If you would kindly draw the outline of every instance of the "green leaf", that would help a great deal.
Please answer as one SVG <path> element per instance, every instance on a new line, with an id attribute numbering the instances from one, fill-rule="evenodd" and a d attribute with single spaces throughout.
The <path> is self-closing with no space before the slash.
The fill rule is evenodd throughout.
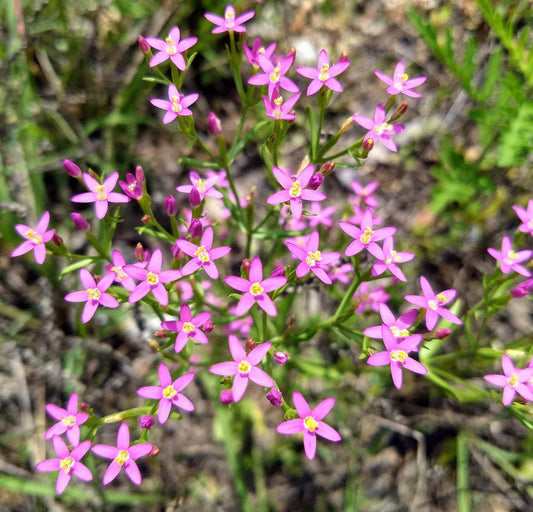
<path id="1" fill-rule="evenodd" d="M 85 267 L 97 261 L 102 259 L 98 257 L 90 257 L 85 259 L 78 261 L 69 265 L 62 270 L 59 276 L 61 278 L 66 275 L 80 269 Z"/>

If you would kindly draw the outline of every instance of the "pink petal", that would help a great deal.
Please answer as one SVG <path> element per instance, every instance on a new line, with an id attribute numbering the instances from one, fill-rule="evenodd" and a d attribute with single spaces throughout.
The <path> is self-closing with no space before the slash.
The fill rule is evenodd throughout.
<path id="1" fill-rule="evenodd" d="M 234 378 L 232 390 L 233 394 L 234 402 L 238 402 L 243 396 L 246 390 L 248 383 L 248 376 L 243 376 L 239 373 L 237 373 Z"/>
<path id="2" fill-rule="evenodd" d="M 271 377 L 267 373 L 261 369 L 254 366 L 250 370 L 249 375 L 249 379 L 253 382 L 260 386 L 271 388 L 276 384 Z"/>
<path id="3" fill-rule="evenodd" d="M 335 429 L 320 420 L 317 429 L 316 427 L 315 433 L 320 436 L 330 441 L 334 442 L 338 442 L 342 439 L 339 433 Z"/>
<path id="4" fill-rule="evenodd" d="M 311 416 L 316 420 L 322 420 L 331 410 L 335 404 L 335 398 L 328 398 L 317 405 L 311 412 Z"/>
<path id="5" fill-rule="evenodd" d="M 244 359 L 246 359 L 246 352 L 236 335 L 230 334 L 228 337 L 228 341 L 231 354 L 234 360 L 235 361 L 239 362 Z"/>
<path id="6" fill-rule="evenodd" d="M 293 394 L 293 402 L 297 412 L 298 412 L 300 418 L 304 418 L 311 415 L 311 410 L 307 402 L 300 392 L 295 391 Z"/>
<path id="7" fill-rule="evenodd" d="M 316 436 L 313 432 L 313 434 L 306 430 L 304 430 L 303 439 L 304 446 L 304 450 L 306 455 L 309 460 L 313 460 L 316 452 Z"/>
<path id="8" fill-rule="evenodd" d="M 103 485 L 106 485 L 115 479 L 120 472 L 122 467 L 122 466 L 117 463 L 114 459 L 110 464 L 105 473 L 103 479 Z"/>
<path id="9" fill-rule="evenodd" d="M 297 418 L 286 421 L 282 423 L 277 426 L 276 431 L 280 434 L 286 434 L 290 435 L 292 434 L 296 434 L 304 430 L 303 420 L 301 418 Z"/>

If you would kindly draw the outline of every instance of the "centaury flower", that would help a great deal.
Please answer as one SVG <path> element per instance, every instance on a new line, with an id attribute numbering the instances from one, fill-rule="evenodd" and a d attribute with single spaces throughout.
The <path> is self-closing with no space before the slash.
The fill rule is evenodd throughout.
<path id="1" fill-rule="evenodd" d="M 48 211 L 45 211 L 38 222 L 35 229 L 23 224 L 17 224 L 15 228 L 19 235 L 26 239 L 26 240 L 11 252 L 11 257 L 16 257 L 33 250 L 36 263 L 41 264 L 46 260 L 46 249 L 45 244 L 51 240 L 55 233 L 55 229 L 47 231 L 50 219 L 50 215 Z"/>
<path id="2" fill-rule="evenodd" d="M 80 434 L 79 426 L 86 422 L 89 418 L 89 414 L 82 412 L 78 412 L 78 397 L 77 393 L 73 393 L 69 398 L 66 410 L 53 404 L 46 404 L 45 409 L 48 414 L 53 418 L 59 421 L 46 431 L 44 435 L 45 440 L 51 439 L 55 436 L 59 436 L 66 432 L 67 437 L 71 445 L 76 446 L 79 444 Z"/>
<path id="3" fill-rule="evenodd" d="M 312 95 L 319 91 L 324 86 L 335 92 L 339 93 L 343 92 L 343 88 L 339 81 L 334 77 L 345 71 L 349 67 L 350 63 L 345 54 L 341 55 L 341 59 L 335 64 L 330 64 L 328 52 L 323 48 L 319 54 L 317 68 L 307 67 L 304 66 L 296 68 L 296 72 L 303 76 L 312 80 L 307 89 L 306 94 L 308 96 Z"/>
<path id="4" fill-rule="evenodd" d="M 175 343 L 175 352 L 178 353 L 185 347 L 189 339 L 201 344 L 208 344 L 208 337 L 200 329 L 211 317 L 211 312 L 202 312 L 192 318 L 190 308 L 187 303 L 182 303 L 180 310 L 180 321 L 168 321 L 162 322 L 163 329 L 178 333 Z"/>
<path id="5" fill-rule="evenodd" d="M 186 70 L 186 63 L 182 54 L 196 43 L 198 39 L 194 37 L 187 38 L 180 41 L 180 30 L 176 25 L 170 29 L 168 37 L 164 40 L 158 38 L 150 37 L 145 38 L 149 45 L 158 50 L 158 51 L 151 59 L 149 63 L 150 68 L 156 66 L 169 59 L 179 70 L 184 71 Z"/>
<path id="6" fill-rule="evenodd" d="M 158 108 L 166 111 L 162 123 L 167 124 L 175 120 L 179 116 L 191 116 L 193 113 L 188 107 L 198 100 L 199 95 L 195 93 L 188 95 L 182 95 L 174 84 L 170 84 L 168 88 L 168 94 L 169 100 L 159 99 L 157 98 L 150 100 L 150 103 Z"/>
<path id="7" fill-rule="evenodd" d="M 376 139 L 381 141 L 386 148 L 394 152 L 397 152 L 397 147 L 390 137 L 390 135 L 402 132 L 405 128 L 404 125 L 390 123 L 386 122 L 386 111 L 382 105 L 377 105 L 375 110 L 374 119 L 365 116 L 354 114 L 352 117 L 355 122 L 361 126 L 369 130 L 364 137 L 363 143 L 375 142 Z"/>
<path id="8" fill-rule="evenodd" d="M 421 94 L 412 90 L 413 88 L 423 84 L 427 79 L 427 77 L 423 76 L 410 79 L 408 75 L 405 72 L 405 64 L 400 60 L 396 65 L 392 78 L 391 78 L 378 70 L 375 71 L 376 76 L 383 82 L 388 85 L 387 92 L 390 95 L 396 95 L 401 93 L 411 97 L 418 98 L 422 97 Z"/>
<path id="9" fill-rule="evenodd" d="M 508 406 L 512 403 L 517 393 L 528 401 L 533 401 L 533 390 L 528 387 L 528 382 L 533 376 L 533 367 L 528 367 L 524 369 L 517 369 L 513 364 L 511 359 L 504 353 L 501 363 L 504 375 L 494 374 L 485 375 L 483 379 L 492 384 L 503 388 L 503 395 L 502 399 L 503 405 Z"/>
<path id="10" fill-rule="evenodd" d="M 502 240 L 502 248 L 501 252 L 493 248 L 487 248 L 488 253 L 500 263 L 500 269 L 502 273 L 507 274 L 514 271 L 526 277 L 531 275 L 530 271 L 520 264 L 520 263 L 529 259 L 533 253 L 531 250 L 527 250 L 516 252 L 513 250 L 510 238 L 506 236 Z"/>
<path id="11" fill-rule="evenodd" d="M 514 211 L 522 222 L 522 223 L 519 227 L 519 231 L 533 235 L 533 199 L 529 199 L 527 207 L 527 210 L 517 205 L 513 206 Z"/>
<path id="12" fill-rule="evenodd" d="M 212 31 L 212 33 L 220 33 L 233 31 L 234 32 L 246 32 L 245 27 L 241 25 L 255 16 L 255 12 L 250 10 L 236 17 L 235 9 L 232 5 L 228 5 L 225 9 L 224 18 L 209 12 L 204 14 L 205 18 L 216 26 Z"/>

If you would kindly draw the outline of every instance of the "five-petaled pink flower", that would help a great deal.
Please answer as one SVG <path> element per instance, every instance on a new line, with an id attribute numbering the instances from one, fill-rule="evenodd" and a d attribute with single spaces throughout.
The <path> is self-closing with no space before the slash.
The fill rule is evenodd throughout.
<path id="1" fill-rule="evenodd" d="M 366 328 L 363 332 L 364 335 L 375 339 L 382 339 L 382 327 L 386 326 L 395 338 L 402 339 L 411 336 L 409 329 L 413 324 L 417 316 L 417 309 L 411 309 L 406 312 L 396 319 L 387 305 L 383 304 L 379 304 L 379 313 L 383 323 L 379 325 Z"/>
<path id="2" fill-rule="evenodd" d="M 120 251 L 113 249 L 111 254 L 112 264 L 105 264 L 105 268 L 107 272 L 114 274 L 114 281 L 121 284 L 125 289 L 131 292 L 136 286 L 135 280 L 125 272 L 124 267 L 127 265 L 124 258 Z M 145 263 L 137 262 L 139 263 L 133 264 L 142 268 L 145 266 Z"/>
<path id="3" fill-rule="evenodd" d="M 126 182 L 122 181 L 119 181 L 119 185 L 127 196 L 133 199 L 138 200 L 143 197 L 143 183 L 145 180 L 145 176 L 142 167 L 138 165 L 136 168 L 135 175 L 131 173 L 126 173 Z"/>
<path id="4" fill-rule="evenodd" d="M 189 339 L 201 344 L 208 344 L 208 337 L 199 329 L 211 318 L 211 312 L 202 312 L 192 318 L 190 307 L 186 303 L 182 303 L 180 310 L 180 321 L 166 321 L 161 324 L 164 329 L 169 331 L 178 333 L 175 343 L 175 352 L 178 353 L 185 347 Z"/>
<path id="5" fill-rule="evenodd" d="M 278 425 L 276 430 L 280 434 L 295 434 L 303 432 L 303 443 L 306 456 L 310 461 L 314 458 L 316 451 L 316 434 L 330 441 L 335 442 L 341 441 L 341 436 L 336 430 L 321 420 L 331 411 L 335 403 L 335 398 L 328 398 L 320 403 L 312 410 L 300 392 L 295 391 L 293 394 L 293 402 L 299 418 L 292 419 L 285 421 Z"/>
<path id="6" fill-rule="evenodd" d="M 50 215 L 48 211 L 45 211 L 38 222 L 35 229 L 23 224 L 17 224 L 15 228 L 19 235 L 26 239 L 26 240 L 11 252 L 11 257 L 19 256 L 33 250 L 36 263 L 41 264 L 46 260 L 46 249 L 45 244 L 51 240 L 55 233 L 55 229 L 47 231 L 50 219 Z"/>
<path id="7" fill-rule="evenodd" d="M 109 308 L 116 308 L 120 306 L 118 300 L 111 295 L 104 292 L 110 287 L 113 282 L 115 277 L 113 273 L 109 273 L 104 276 L 96 283 L 94 278 L 87 269 L 82 268 L 79 272 L 79 278 L 85 290 L 76 291 L 68 294 L 63 299 L 69 302 L 86 302 L 81 317 L 82 323 L 87 323 L 94 315 L 99 305 L 102 305 Z"/>
<path id="8" fill-rule="evenodd" d="M 291 177 L 290 170 L 284 170 L 278 167 L 274 166 L 272 170 L 276 179 L 284 189 L 273 194 L 267 198 L 267 204 L 274 205 L 289 201 L 291 212 L 295 220 L 300 220 L 302 213 L 302 200 L 317 201 L 321 201 L 327 198 L 325 194 L 316 190 L 306 188 L 314 173 L 314 166 L 311 164 L 305 167 L 299 174 Z"/>
<path id="9" fill-rule="evenodd" d="M 275 87 L 270 98 L 263 96 L 262 98 L 267 113 L 267 117 L 278 120 L 294 121 L 297 118 L 293 108 L 300 96 L 300 94 L 296 93 L 286 100 L 280 95 L 279 88 Z"/>
<path id="10" fill-rule="evenodd" d="M 193 258 L 183 266 L 181 270 L 184 277 L 191 274 L 199 268 L 203 268 L 211 279 L 218 279 L 219 273 L 217 267 L 213 261 L 225 256 L 231 251 L 231 247 L 227 246 L 212 248 L 213 238 L 213 228 L 209 225 L 205 230 L 200 241 L 200 246 L 183 239 L 176 240 L 175 245 L 185 253 Z"/>
<path id="11" fill-rule="evenodd" d="M 522 222 L 522 223 L 519 227 L 520 232 L 529 233 L 533 236 L 533 199 L 530 199 L 528 202 L 527 210 L 517 205 L 513 206 L 514 211 Z"/>
<path id="12" fill-rule="evenodd" d="M 303 248 L 291 242 L 286 243 L 287 247 L 293 256 L 301 261 L 296 268 L 296 276 L 300 278 L 306 275 L 311 271 L 325 284 L 333 283 L 327 273 L 328 266 L 340 259 L 340 253 L 336 252 L 322 252 L 318 250 L 319 242 L 319 235 L 318 231 L 314 231 L 306 238 Z"/>
<path id="13" fill-rule="evenodd" d="M 179 116 L 191 116 L 193 113 L 188 107 L 198 100 L 199 95 L 196 93 L 188 95 L 182 95 L 174 84 L 170 84 L 168 88 L 168 94 L 169 100 L 166 100 L 157 98 L 150 100 L 150 103 L 156 107 L 166 111 L 162 123 L 167 124 L 175 120 Z"/>
<path id="14" fill-rule="evenodd" d="M 182 53 L 189 49 L 199 40 L 195 37 L 186 38 L 180 41 L 180 30 L 176 25 L 170 29 L 168 37 L 164 40 L 158 38 L 150 37 L 145 38 L 149 45 L 158 50 L 158 52 L 150 59 L 149 66 L 152 67 L 156 66 L 170 59 L 177 68 L 182 71 L 186 71 L 186 63 Z"/>
<path id="15" fill-rule="evenodd" d="M 439 316 L 452 323 L 457 324 L 462 324 L 462 321 L 443 306 L 448 304 L 456 297 L 456 290 L 452 289 L 445 290 L 435 294 L 432 289 L 427 279 L 422 275 L 419 282 L 424 296 L 408 295 L 404 297 L 408 302 L 420 308 L 426 308 L 426 314 L 425 319 L 428 330 L 432 330 L 437 326 Z"/>
<path id="16" fill-rule="evenodd" d="M 158 420 L 160 424 L 164 424 L 167 420 L 170 414 L 172 405 L 189 412 L 194 411 L 194 404 L 185 396 L 180 392 L 191 383 L 194 377 L 194 372 L 187 373 L 179 377 L 173 381 L 169 369 L 164 363 L 160 363 L 158 370 L 158 374 L 160 386 L 148 386 L 142 387 L 137 390 L 137 394 L 143 398 L 159 400 L 158 413 Z"/>
<path id="17" fill-rule="evenodd" d="M 271 59 L 274 51 L 276 47 L 275 41 L 266 47 L 263 46 L 260 39 L 256 38 L 251 49 L 245 43 L 243 46 L 244 53 L 246 57 L 250 64 L 256 67 L 261 67 L 257 59 L 259 55 L 264 55 L 267 59 Z"/>
<path id="18" fill-rule="evenodd" d="M 141 281 L 131 293 L 129 297 L 129 304 L 134 303 L 140 300 L 151 291 L 158 302 L 163 306 L 168 306 L 168 293 L 164 285 L 165 284 L 179 279 L 182 275 L 180 270 L 171 270 L 161 271 L 162 263 L 162 251 L 158 248 L 153 251 L 146 269 L 135 265 L 127 265 L 124 269 L 129 276 Z"/>
<path id="19" fill-rule="evenodd" d="M 220 33 L 232 31 L 235 32 L 246 32 L 245 27 L 241 25 L 255 16 L 255 12 L 250 10 L 236 17 L 234 8 L 232 5 L 228 5 L 225 9 L 224 18 L 209 12 L 204 14 L 205 18 L 216 26 L 212 31 L 212 33 Z"/>
<path id="20" fill-rule="evenodd" d="M 214 188 L 218 183 L 221 175 L 214 175 L 208 178 L 204 179 L 195 171 L 190 171 L 189 176 L 192 185 L 182 185 L 175 188 L 178 192 L 190 194 L 194 188 L 196 189 L 199 195 L 201 201 L 207 196 L 219 199 L 223 198 L 223 194 Z"/>
<path id="21" fill-rule="evenodd" d="M 382 366 L 390 364 L 391 374 L 394 385 L 397 389 L 401 388 L 403 379 L 402 368 L 404 368 L 418 374 L 425 374 L 429 372 L 421 363 L 408 356 L 409 352 L 418 352 L 418 345 L 422 340 L 422 334 L 417 334 L 403 338 L 395 338 L 388 326 L 382 325 L 382 337 L 386 350 L 371 355 L 367 360 L 367 364 L 374 366 Z"/>
<path id="22" fill-rule="evenodd" d="M 284 57 L 274 62 L 262 54 L 258 55 L 257 59 L 262 69 L 263 73 L 258 73 L 249 78 L 248 83 L 254 85 L 268 85 L 268 97 L 272 98 L 275 89 L 280 88 L 293 93 L 299 93 L 299 89 L 297 85 L 285 75 L 293 64 L 295 56 L 294 48 Z"/>
<path id="23" fill-rule="evenodd" d="M 514 271 L 526 277 L 531 275 L 530 271 L 520 264 L 520 263 L 529 259 L 533 253 L 533 251 L 527 250 L 516 252 L 514 251 L 509 237 L 505 236 L 502 240 L 502 248 L 501 252 L 493 248 L 488 248 L 487 250 L 490 255 L 498 261 L 500 262 L 500 269 L 502 273 L 507 274 Z"/>
<path id="24" fill-rule="evenodd" d="M 264 358 L 271 346 L 270 342 L 263 343 L 257 346 L 247 354 L 244 348 L 235 335 L 230 334 L 228 338 L 230 351 L 234 361 L 229 361 L 216 364 L 210 367 L 209 371 L 217 375 L 226 376 L 234 376 L 232 391 L 234 402 L 238 402 L 243 396 L 250 380 L 259 385 L 265 387 L 271 387 L 275 385 L 273 379 L 265 372 L 257 366 Z"/>
<path id="25" fill-rule="evenodd" d="M 504 353 L 501 363 L 504 375 L 494 374 L 485 375 L 483 379 L 492 384 L 503 388 L 503 397 L 502 399 L 503 405 L 508 406 L 512 403 L 517 393 L 525 399 L 529 401 L 533 401 L 533 390 L 528 387 L 528 382 L 533 376 L 533 367 L 528 367 L 524 369 L 517 369 L 513 364 L 511 359 Z"/>
<path id="26" fill-rule="evenodd" d="M 412 90 L 415 87 L 422 85 L 427 79 L 427 77 L 423 76 L 410 79 L 408 75 L 405 72 L 405 64 L 400 60 L 396 65 L 392 78 L 391 78 L 380 71 L 376 69 L 374 72 L 378 78 L 388 86 L 386 93 L 393 96 L 401 93 L 414 98 L 419 98 L 423 96 L 419 93 Z"/>
<path id="27" fill-rule="evenodd" d="M 341 57 L 338 62 L 332 65 L 330 63 L 328 52 L 323 48 L 319 54 L 317 68 L 301 66 L 296 68 L 296 72 L 303 76 L 312 80 L 307 89 L 306 94 L 308 96 L 315 94 L 324 86 L 335 92 L 339 93 L 343 92 L 343 88 L 339 81 L 334 77 L 345 71 L 349 67 L 350 63 L 345 53 L 341 54 Z"/>
<path id="28" fill-rule="evenodd" d="M 235 314 L 239 316 L 243 315 L 252 307 L 255 301 L 269 316 L 277 316 L 277 310 L 273 302 L 266 293 L 276 290 L 286 284 L 287 278 L 282 276 L 263 279 L 263 273 L 261 259 L 256 255 L 250 264 L 249 279 L 245 279 L 241 277 L 233 276 L 226 277 L 225 281 L 227 285 L 239 291 L 244 293 L 236 307 Z"/>
<path id="29" fill-rule="evenodd" d="M 136 485 L 140 485 L 142 478 L 138 467 L 135 460 L 141 457 L 148 455 L 153 449 L 153 445 L 149 443 L 143 443 L 135 444 L 130 446 L 130 433 L 127 423 L 121 423 L 117 436 L 117 445 L 115 446 L 100 444 L 94 445 L 90 450 L 96 455 L 108 459 L 113 459 L 106 471 L 103 478 L 103 484 L 106 485 L 115 479 L 123 467 L 129 479 Z"/>
<path id="30" fill-rule="evenodd" d="M 398 267 L 397 263 L 401 263 L 410 261 L 414 258 L 414 254 L 409 252 L 397 252 L 394 248 L 394 241 L 392 236 L 385 238 L 383 245 L 383 249 L 384 257 L 375 263 L 372 268 L 371 274 L 373 277 L 381 275 L 388 269 L 395 277 L 401 281 L 408 282 L 402 270 Z"/>
<path id="31" fill-rule="evenodd" d="M 376 180 L 364 186 L 360 186 L 362 185 L 358 182 L 354 180 L 351 183 L 352 188 L 357 197 L 355 204 L 360 205 L 361 202 L 364 202 L 368 208 L 375 209 L 378 205 L 378 200 L 373 194 L 380 184 Z"/>
<path id="32" fill-rule="evenodd" d="M 370 131 L 364 136 L 364 143 L 371 141 L 374 143 L 376 139 L 380 140 L 385 147 L 391 151 L 395 152 L 397 151 L 397 147 L 390 137 L 390 135 L 402 132 L 405 128 L 404 125 L 390 123 L 386 122 L 386 112 L 383 106 L 379 104 L 376 107 L 374 115 L 374 119 L 365 116 L 354 114 L 352 117 L 355 122 Z"/>
<path id="33" fill-rule="evenodd" d="M 71 202 L 84 203 L 95 202 L 95 211 L 97 219 L 103 219 L 107 212 L 109 202 L 116 203 L 125 203 L 130 201 L 130 198 L 124 195 L 113 191 L 119 176 L 118 172 L 114 172 L 101 184 L 92 176 L 88 173 L 83 173 L 83 180 L 90 192 L 81 193 L 76 195 L 71 198 Z"/>
<path id="34" fill-rule="evenodd" d="M 376 242 L 392 236 L 396 231 L 396 227 L 386 227 L 375 230 L 373 228 L 374 219 L 371 210 L 367 209 L 363 215 L 359 228 L 351 223 L 343 221 L 339 221 L 339 227 L 350 236 L 355 239 L 347 247 L 345 251 L 345 256 L 352 256 L 361 252 L 364 248 L 379 260 L 384 260 L 386 257 L 381 247 Z"/>
<path id="35" fill-rule="evenodd" d="M 71 479 L 73 475 L 82 480 L 87 482 L 92 480 L 92 475 L 89 469 L 80 461 L 90 449 L 91 442 L 88 440 L 84 441 L 76 446 L 70 452 L 63 439 L 59 436 L 53 436 L 52 443 L 58 458 L 49 459 L 39 462 L 35 467 L 36 471 L 48 472 L 59 471 L 56 483 L 56 493 L 59 495 L 63 493 Z"/>
<path id="36" fill-rule="evenodd" d="M 72 446 L 78 446 L 80 438 L 80 431 L 79 426 L 86 422 L 89 418 L 89 414 L 82 412 L 78 412 L 78 397 L 77 393 L 73 393 L 69 398 L 66 410 L 53 404 L 46 404 L 45 409 L 50 416 L 59 421 L 46 431 L 44 435 L 45 440 L 51 439 L 55 436 L 59 436 L 66 432 L 68 440 Z"/>

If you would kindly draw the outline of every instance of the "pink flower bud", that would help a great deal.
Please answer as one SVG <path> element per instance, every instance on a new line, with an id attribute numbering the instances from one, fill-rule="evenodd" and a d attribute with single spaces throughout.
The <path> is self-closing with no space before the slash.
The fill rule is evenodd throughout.
<path id="1" fill-rule="evenodd" d="M 241 275 L 248 275 L 250 268 L 251 264 L 251 260 L 249 259 L 244 259 L 242 264 L 241 267 Z"/>
<path id="2" fill-rule="evenodd" d="M 86 232 L 90 229 L 90 225 L 89 224 L 83 216 L 82 214 L 76 212 L 72 212 L 74 213 L 71 213 L 71 217 L 74 223 L 74 225 L 77 230 Z"/>
<path id="3" fill-rule="evenodd" d="M 273 266 L 273 271 L 272 269 L 271 277 L 285 277 L 285 269 L 282 263 L 278 262 L 275 262 Z"/>
<path id="4" fill-rule="evenodd" d="M 51 240 L 56 246 L 60 246 L 64 244 L 64 241 L 61 236 L 60 236 L 55 233 L 54 233 Z"/>
<path id="5" fill-rule="evenodd" d="M 340 55 L 339 58 L 338 62 L 341 63 L 346 62 L 350 62 L 348 57 L 347 53 L 343 51 Z"/>
<path id="6" fill-rule="evenodd" d="M 319 171 L 322 175 L 324 177 L 330 174 L 334 170 L 336 165 L 335 162 L 331 161 L 327 161 L 320 167 Z"/>
<path id="7" fill-rule="evenodd" d="M 199 191 L 195 188 L 193 188 L 190 193 L 189 197 L 189 201 L 190 205 L 194 208 L 194 207 L 201 206 L 200 205 L 202 201 Z"/>
<path id="8" fill-rule="evenodd" d="M 64 168 L 68 174 L 72 177 L 77 178 L 81 177 L 82 173 L 80 167 L 70 160 L 66 159 L 64 159 L 62 163 L 63 163 Z"/>
<path id="9" fill-rule="evenodd" d="M 204 323 L 202 328 L 205 333 L 209 333 L 213 331 L 214 327 L 214 322 L 211 320 L 209 320 Z"/>
<path id="10" fill-rule="evenodd" d="M 374 141 L 371 137 L 363 142 L 363 150 L 368 153 L 374 146 Z"/>
<path id="11" fill-rule="evenodd" d="M 90 408 L 88 404 L 85 402 L 81 402 L 80 404 L 80 408 L 81 412 L 88 412 Z"/>
<path id="12" fill-rule="evenodd" d="M 140 165 L 137 165 L 135 171 L 135 175 L 136 181 L 140 184 L 142 184 L 145 180 L 145 175 L 143 169 Z"/>
<path id="13" fill-rule="evenodd" d="M 182 259 L 185 257 L 185 253 L 180 249 L 177 243 L 178 240 L 176 240 L 171 249 L 172 254 L 174 259 Z"/>
<path id="14" fill-rule="evenodd" d="M 145 38 L 141 35 L 139 35 L 138 38 L 138 42 L 139 48 L 143 54 L 150 52 L 150 47 Z"/>
<path id="15" fill-rule="evenodd" d="M 164 339 L 168 337 L 168 332 L 164 330 L 158 330 L 154 332 L 154 336 L 157 338 L 162 339 Z"/>
<path id="16" fill-rule="evenodd" d="M 256 343 L 255 342 L 252 338 L 248 337 L 245 343 L 245 348 L 246 352 L 250 352 L 252 350 L 256 347 Z"/>
<path id="17" fill-rule="evenodd" d="M 223 404 L 227 405 L 233 402 L 234 401 L 233 396 L 232 390 L 222 390 L 220 393 L 220 402 Z"/>
<path id="18" fill-rule="evenodd" d="M 533 286 L 533 279 L 529 279 L 514 287 L 511 291 L 511 293 L 512 297 L 517 298 L 522 298 L 528 295 L 530 291 L 530 290 Z"/>
<path id="19" fill-rule="evenodd" d="M 140 427 L 143 429 L 151 429 L 155 422 L 152 416 L 150 415 L 142 415 L 140 418 Z"/>
<path id="20" fill-rule="evenodd" d="M 188 229 L 188 233 L 191 237 L 192 238 L 200 238 L 202 235 L 202 225 L 200 220 L 198 219 L 192 219 Z"/>
<path id="21" fill-rule="evenodd" d="M 450 329 L 444 328 L 438 328 L 440 329 L 436 329 L 434 335 L 436 339 L 444 339 L 450 335 L 452 331 Z"/>
<path id="22" fill-rule="evenodd" d="M 270 402 L 271 404 L 275 406 L 280 407 L 282 406 L 282 393 L 277 389 L 273 387 L 267 394 L 266 397 Z"/>
<path id="23" fill-rule="evenodd" d="M 170 195 L 164 198 L 164 206 L 165 210 L 169 216 L 174 216 L 177 212 L 177 204 L 176 200 L 173 195 Z"/>
<path id="24" fill-rule="evenodd" d="M 152 445 L 152 448 L 149 454 L 149 456 L 154 457 L 158 455 L 159 455 L 160 451 L 159 447 L 155 445 Z"/>
<path id="25" fill-rule="evenodd" d="M 323 175 L 319 172 L 312 176 L 308 184 L 308 187 L 313 190 L 317 190 L 323 183 L 324 179 Z"/>
<path id="26" fill-rule="evenodd" d="M 135 256 L 138 261 L 145 261 L 145 251 L 141 243 L 139 242 L 136 247 L 134 253 L 135 251 Z"/>
<path id="27" fill-rule="evenodd" d="M 389 122 L 393 122 L 397 120 L 407 111 L 408 107 L 408 103 L 404 100 L 397 108 L 391 117 L 389 121 Z"/>
<path id="28" fill-rule="evenodd" d="M 276 362 L 280 365 L 285 365 L 287 361 L 290 357 L 288 353 L 281 351 L 276 350 L 274 353 L 273 357 Z"/>
<path id="29" fill-rule="evenodd" d="M 208 129 L 211 134 L 215 136 L 221 135 L 222 131 L 221 121 L 220 120 L 213 111 L 208 114 Z"/>

